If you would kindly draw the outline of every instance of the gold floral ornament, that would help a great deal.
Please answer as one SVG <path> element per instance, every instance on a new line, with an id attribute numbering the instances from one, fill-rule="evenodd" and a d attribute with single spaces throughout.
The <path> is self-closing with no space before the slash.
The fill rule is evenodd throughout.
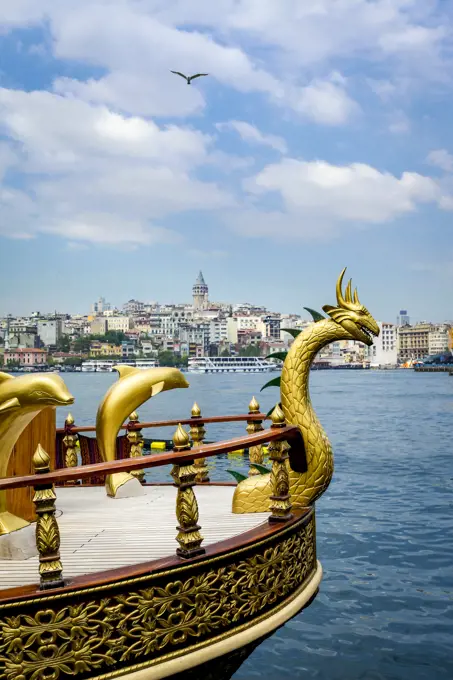
<path id="1" fill-rule="evenodd" d="M 176 512 L 178 523 L 178 533 L 176 539 L 180 546 L 176 551 L 177 555 L 183 558 L 190 558 L 205 552 L 201 545 L 203 538 L 199 532 L 200 528 L 198 524 L 198 507 L 193 487 L 196 483 L 197 470 L 192 461 L 181 465 L 174 464 L 171 474 L 177 487 Z M 174 452 L 181 452 L 191 449 L 189 436 L 180 423 L 173 436 Z"/>
<path id="2" fill-rule="evenodd" d="M 62 565 L 59 552 L 60 544 L 60 535 L 58 525 L 55 516 L 55 505 L 56 497 L 53 484 L 45 484 L 41 485 L 35 485 L 33 501 L 35 506 L 37 516 L 36 531 L 36 541 L 39 557 L 40 590 L 60 587 L 64 585 L 62 574 Z M 39 443 L 32 460 L 36 475 L 43 474 L 50 472 L 50 457 Z"/>

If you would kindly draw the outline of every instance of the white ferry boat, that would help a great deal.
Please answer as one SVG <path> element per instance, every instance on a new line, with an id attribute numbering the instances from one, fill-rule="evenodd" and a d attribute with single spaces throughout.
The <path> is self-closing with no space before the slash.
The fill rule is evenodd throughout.
<path id="1" fill-rule="evenodd" d="M 259 357 L 246 357 L 236 356 L 234 357 L 210 357 L 190 358 L 188 362 L 188 372 L 199 373 L 217 373 L 256 372 L 260 373 L 269 372 L 278 368 L 275 363 L 266 360 Z"/>
<path id="2" fill-rule="evenodd" d="M 139 360 L 124 361 L 112 360 L 89 360 L 82 363 L 81 368 L 82 372 L 112 372 L 114 367 L 118 365 L 126 365 L 142 369 L 153 368 L 157 366 L 157 361 L 153 359 L 143 359 Z"/>

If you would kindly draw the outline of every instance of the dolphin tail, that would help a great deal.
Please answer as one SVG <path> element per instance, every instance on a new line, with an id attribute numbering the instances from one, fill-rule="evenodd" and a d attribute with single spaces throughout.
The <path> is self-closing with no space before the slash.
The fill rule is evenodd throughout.
<path id="1" fill-rule="evenodd" d="M 108 475 L 107 475 L 105 484 L 107 495 L 112 498 L 116 497 L 119 489 L 125 485 L 127 485 L 128 489 L 123 489 L 121 495 L 123 497 L 134 496 L 143 494 L 143 489 L 138 479 L 132 475 L 126 472 L 120 472 Z M 130 483 L 130 490 L 129 488 Z"/>
<path id="2" fill-rule="evenodd" d="M 7 511 L 3 511 L 5 512 L 0 512 L 0 536 L 2 535 L 9 534 L 15 531 L 23 528 L 29 525 L 29 522 Z"/>

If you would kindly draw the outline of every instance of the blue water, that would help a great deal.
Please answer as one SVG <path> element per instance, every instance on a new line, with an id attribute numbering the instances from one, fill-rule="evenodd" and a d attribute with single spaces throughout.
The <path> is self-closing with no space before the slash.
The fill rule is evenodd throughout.
<path id="1" fill-rule="evenodd" d="M 438 680 L 453 678 L 453 455 L 452 449 L 453 379 L 447 374 L 416 374 L 410 371 L 321 371 L 312 373 L 312 402 L 334 446 L 335 474 L 332 484 L 317 504 L 317 533 L 318 555 L 325 570 L 320 592 L 313 604 L 256 649 L 235 675 L 235 680 L 291 678 L 313 678 L 320 680 Z M 261 375 L 188 375 L 191 388 L 162 394 L 139 411 L 140 420 L 188 417 L 195 398 L 206 416 L 245 412 L 253 393 L 259 398 L 262 410 L 267 411 L 279 398 L 275 387 L 258 394 L 266 378 Z M 78 425 L 94 423 L 97 404 L 116 376 L 109 374 L 66 374 L 65 379 L 77 400 L 72 412 Z M 241 457 L 223 457 L 211 471 L 211 479 L 229 479 L 226 469 L 244 469 L 245 462 Z M 244 432 L 244 424 L 227 424 L 207 427 L 209 440 L 234 436 Z M 171 438 L 171 430 L 160 430 L 153 435 Z M 163 469 L 149 476 L 154 479 L 167 473 Z M 60 424 L 66 415 L 59 410 Z"/>

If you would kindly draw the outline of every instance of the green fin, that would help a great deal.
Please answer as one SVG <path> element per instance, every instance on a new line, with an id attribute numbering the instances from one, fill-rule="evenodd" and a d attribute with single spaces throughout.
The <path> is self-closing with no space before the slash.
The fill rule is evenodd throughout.
<path id="1" fill-rule="evenodd" d="M 277 376 L 279 377 L 273 379 L 268 382 L 262 387 L 260 391 L 262 391 L 266 388 L 271 386 L 275 386 L 280 387 L 281 380 L 281 376 Z"/>
<path id="2" fill-rule="evenodd" d="M 133 374 L 140 370 L 134 367 L 126 365 L 117 365 L 113 367 L 113 370 L 116 370 L 119 374 L 119 378 L 120 380 Z"/>
<path id="3" fill-rule="evenodd" d="M 2 372 L 0 372 L 0 384 L 8 380 L 14 379 L 14 377 L 9 374 Z"/>
<path id="4" fill-rule="evenodd" d="M 310 308 L 304 307 L 304 308 L 312 317 L 315 322 L 321 321 L 322 320 L 326 318 L 320 313 Z"/>
<path id="5" fill-rule="evenodd" d="M 289 333 L 294 338 L 295 338 L 302 332 L 300 329 L 296 329 L 284 328 L 280 330 Z"/>
<path id="6" fill-rule="evenodd" d="M 265 359 L 269 359 L 274 358 L 279 359 L 282 361 L 284 361 L 288 353 L 287 351 L 282 351 L 284 352 L 276 352 L 266 356 Z"/>
<path id="7" fill-rule="evenodd" d="M 12 409 L 20 407 L 20 403 L 18 399 L 15 397 L 8 400 L 1 404 L 0 405 L 0 413 L 2 413 Z"/>
<path id="8" fill-rule="evenodd" d="M 238 472 L 231 470 L 225 470 L 229 473 L 235 478 L 238 483 L 247 479 L 247 476 L 244 475 Z"/>
<path id="9" fill-rule="evenodd" d="M 270 474 L 271 470 L 267 469 L 265 466 L 255 463 L 253 463 L 249 464 L 253 467 L 255 467 L 260 473 L 261 474 Z"/>
<path id="10" fill-rule="evenodd" d="M 151 393 L 151 397 L 153 397 L 160 393 L 163 389 L 165 385 L 165 381 L 160 381 L 152 386 Z"/>

